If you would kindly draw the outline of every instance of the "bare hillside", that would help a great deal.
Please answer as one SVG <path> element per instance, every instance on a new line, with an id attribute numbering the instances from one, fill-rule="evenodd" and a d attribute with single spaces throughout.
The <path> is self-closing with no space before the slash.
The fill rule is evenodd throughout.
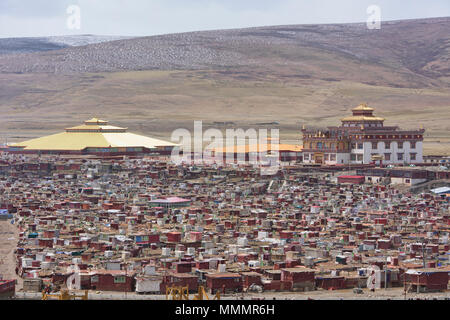
<path id="1" fill-rule="evenodd" d="M 410 128 L 425 127 L 425 153 L 450 153 L 450 92 L 449 88 L 450 74 L 450 18 L 431 19 L 384 22 L 380 30 L 368 30 L 364 24 L 308 25 L 281 26 L 188 33 L 119 40 L 81 46 L 81 41 L 71 42 L 75 46 L 41 52 L 0 55 L 0 143 L 19 141 L 57 132 L 93 117 L 105 118 L 115 125 L 127 127 L 133 132 L 169 139 L 173 130 L 180 127 L 192 129 L 194 120 L 203 120 L 204 127 L 279 128 L 282 140 L 299 143 L 301 125 L 325 126 L 338 124 L 341 117 L 351 113 L 351 108 L 364 101 L 376 109 L 376 114 L 386 118 L 386 124 Z M 60 39 L 67 45 L 67 39 Z"/>
<path id="2" fill-rule="evenodd" d="M 69 47 L 80 46 L 104 42 L 130 38 L 132 37 L 109 36 L 85 35 L 74 35 L 72 36 L 62 36 L 40 37 L 5 38 L 0 38 L 0 55 L 9 54 L 14 54 L 29 53 L 51 51 Z"/>
<path id="3" fill-rule="evenodd" d="M 268 72 L 285 76 L 330 80 L 349 80 L 368 84 L 401 87 L 446 86 L 450 77 L 450 17 L 429 19 L 383 22 L 380 30 L 368 30 L 365 24 L 295 25 L 183 33 L 113 41 L 36 53 L 13 54 L 0 56 L 0 73 L 44 73 L 63 74 L 150 70 L 196 70 L 203 69 L 226 70 L 231 73 L 237 72 L 243 67 L 249 67 L 248 77 L 252 77 L 255 72 Z"/>

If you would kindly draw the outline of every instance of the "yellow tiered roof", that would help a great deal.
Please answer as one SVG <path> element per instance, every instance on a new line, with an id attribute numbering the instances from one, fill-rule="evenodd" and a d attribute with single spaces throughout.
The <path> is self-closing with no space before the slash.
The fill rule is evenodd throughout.
<path id="1" fill-rule="evenodd" d="M 384 121 L 385 119 L 381 117 L 371 116 L 364 116 L 360 115 L 362 116 L 351 116 L 344 118 L 341 119 L 341 121 Z"/>
<path id="2" fill-rule="evenodd" d="M 117 127 L 106 125 L 86 125 L 87 122 L 92 123 L 107 124 L 107 121 L 99 120 L 94 118 L 86 121 L 84 125 L 69 128 L 64 132 L 29 140 L 11 145 L 14 147 L 22 147 L 26 150 L 74 150 L 78 151 L 86 148 L 131 147 L 142 147 L 152 149 L 157 147 L 174 146 L 178 144 L 166 141 L 126 132 L 126 128 Z"/>
<path id="3" fill-rule="evenodd" d="M 275 144 L 246 144 L 244 145 L 240 145 L 228 147 L 218 148 L 214 148 L 213 151 L 217 153 L 248 153 L 259 152 L 282 151 L 301 152 L 303 149 L 303 147 L 299 145 L 283 144 L 278 144 L 278 148 L 275 147 Z"/>
<path id="4" fill-rule="evenodd" d="M 362 103 L 356 107 L 352 109 L 353 115 L 341 119 L 341 121 L 384 121 L 385 119 L 381 117 L 374 116 L 372 113 L 374 109 L 370 107 L 365 103 Z"/>
<path id="5" fill-rule="evenodd" d="M 66 131 L 79 130 L 87 130 L 91 131 L 104 130 L 118 130 L 125 131 L 128 129 L 126 128 L 119 127 L 108 125 L 94 125 L 96 124 L 89 125 L 83 124 L 85 125 L 73 126 L 75 127 L 66 128 Z"/>
<path id="6" fill-rule="evenodd" d="M 365 103 L 362 103 L 356 107 L 351 110 L 353 111 L 374 111 L 374 109 L 370 107 Z"/>
<path id="7" fill-rule="evenodd" d="M 109 122 L 107 121 L 96 118 L 92 118 L 89 120 L 85 121 L 85 124 L 94 124 L 105 125 Z"/>

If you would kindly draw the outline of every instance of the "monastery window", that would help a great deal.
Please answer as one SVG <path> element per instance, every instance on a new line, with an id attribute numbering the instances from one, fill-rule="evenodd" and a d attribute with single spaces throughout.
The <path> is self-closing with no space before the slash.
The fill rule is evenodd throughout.
<path id="1" fill-rule="evenodd" d="M 336 161 L 336 154 L 330 154 L 330 161 Z"/>
<path id="2" fill-rule="evenodd" d="M 356 154 L 351 154 L 350 157 L 351 162 L 352 161 L 356 161 Z"/>
<path id="3" fill-rule="evenodd" d="M 398 144 L 398 149 L 402 149 L 403 147 L 403 142 L 399 141 Z"/>
<path id="4" fill-rule="evenodd" d="M 410 160 L 416 160 L 416 153 L 410 153 Z"/>
<path id="5" fill-rule="evenodd" d="M 411 141 L 410 144 L 411 149 L 415 149 L 416 147 L 416 142 L 415 141 Z"/>
<path id="6" fill-rule="evenodd" d="M 363 159 L 363 155 L 362 154 L 358 154 L 357 156 L 357 160 L 360 161 L 364 160 Z"/>
<path id="7" fill-rule="evenodd" d="M 115 277 L 114 278 L 114 283 L 124 283 L 126 282 L 126 278 L 123 276 L 117 276 Z"/>
<path id="8" fill-rule="evenodd" d="M 372 149 L 377 149 L 378 148 L 377 144 L 379 143 L 376 142 L 372 142 Z"/>
<path id="9" fill-rule="evenodd" d="M 385 142 L 385 149 L 390 149 L 390 142 Z"/>
<path id="10" fill-rule="evenodd" d="M 322 149 L 322 142 L 318 142 L 317 145 L 317 149 Z"/>
<path id="11" fill-rule="evenodd" d="M 398 153 L 397 156 L 397 160 L 403 160 L 403 158 L 404 154 L 402 153 Z"/>
<path id="12" fill-rule="evenodd" d="M 384 155 L 384 159 L 388 161 L 392 160 L 391 159 L 391 154 L 389 153 L 385 153 Z"/>
<path id="13" fill-rule="evenodd" d="M 359 149 L 363 149 L 363 143 L 358 143 L 357 148 Z"/>
<path id="14" fill-rule="evenodd" d="M 351 145 L 351 149 L 356 149 L 356 143 L 352 142 Z"/>

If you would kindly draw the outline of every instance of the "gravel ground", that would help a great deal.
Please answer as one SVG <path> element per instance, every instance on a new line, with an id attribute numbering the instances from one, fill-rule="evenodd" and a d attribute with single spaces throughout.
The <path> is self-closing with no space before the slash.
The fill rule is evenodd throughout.
<path id="1" fill-rule="evenodd" d="M 22 282 L 20 278 L 15 274 L 15 259 L 14 252 L 18 239 L 18 231 L 16 227 L 10 223 L 10 220 L 5 221 L 1 220 L 0 223 L 0 275 L 2 275 L 4 279 L 18 279 L 18 284 L 15 289 L 22 287 Z"/>
<path id="2" fill-rule="evenodd" d="M 380 289 L 370 293 L 367 289 L 363 289 L 363 294 L 354 294 L 352 290 L 346 290 L 326 291 L 320 290 L 309 292 L 276 292 L 253 293 L 243 294 L 225 295 L 221 296 L 221 300 L 275 300 L 306 300 L 310 299 L 317 300 L 405 300 L 403 288 L 391 288 L 386 290 Z M 89 292 L 89 300 L 165 300 L 165 295 L 141 295 L 134 293 L 129 293 L 125 294 L 121 292 L 101 292 L 103 293 Z M 434 293 L 421 294 L 411 293 L 407 293 L 406 299 L 421 300 L 450 300 L 450 292 L 438 292 Z M 16 292 L 16 299 L 26 299 L 41 300 L 41 293 L 32 293 Z M 190 299 L 194 298 L 194 294 L 190 294 Z"/>

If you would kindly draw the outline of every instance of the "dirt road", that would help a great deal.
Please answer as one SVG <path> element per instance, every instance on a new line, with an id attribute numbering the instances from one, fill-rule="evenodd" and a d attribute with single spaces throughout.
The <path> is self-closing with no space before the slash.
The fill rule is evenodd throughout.
<path id="1" fill-rule="evenodd" d="M 387 289 L 379 289 L 371 293 L 368 289 L 363 289 L 363 294 L 354 294 L 352 289 L 346 290 L 335 290 L 333 291 L 319 290 L 307 292 L 272 292 L 237 294 L 227 294 L 221 296 L 221 300 L 288 300 L 381 300 L 405 300 L 403 288 L 391 288 Z M 88 295 L 88 300 L 166 300 L 165 295 L 159 294 L 140 295 L 132 292 L 126 294 L 122 292 L 100 292 L 90 291 Z M 407 293 L 406 300 L 410 299 L 415 300 L 450 300 L 450 291 L 445 292 L 425 293 L 415 294 L 417 293 Z M 40 300 L 42 296 L 41 293 L 23 292 L 16 292 L 16 299 Z M 193 299 L 194 294 L 189 294 L 189 300 Z M 79 291 L 80 294 L 84 292 Z"/>
<path id="2" fill-rule="evenodd" d="M 5 221 L 1 220 L 0 223 L 0 275 L 2 275 L 4 279 L 18 279 L 18 285 L 16 286 L 16 290 L 22 287 L 22 282 L 20 278 L 16 275 L 15 270 L 16 265 L 14 251 L 16 247 L 18 240 L 18 235 L 19 233 L 15 225 L 11 224 L 9 219 Z"/>

